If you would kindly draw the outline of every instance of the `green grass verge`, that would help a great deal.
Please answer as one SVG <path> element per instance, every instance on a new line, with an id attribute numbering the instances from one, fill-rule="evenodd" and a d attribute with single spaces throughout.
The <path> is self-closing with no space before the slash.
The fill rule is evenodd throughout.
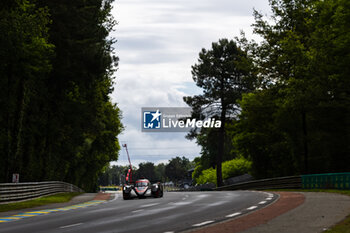
<path id="1" fill-rule="evenodd" d="M 55 203 L 62 203 L 70 201 L 72 198 L 76 196 L 82 194 L 80 193 L 59 193 L 61 194 L 57 194 L 38 198 L 31 200 L 20 202 L 4 204 L 0 204 L 0 212 L 29 208 L 45 205 Z"/>
<path id="2" fill-rule="evenodd" d="M 345 219 L 332 227 L 328 230 L 324 231 L 324 233 L 350 233 L 350 215 L 348 215 Z M 342 194 L 350 196 L 350 190 L 343 190 L 325 189 L 281 189 L 277 190 L 268 190 L 271 191 L 285 191 L 304 192 L 322 192 L 335 193 Z"/>
<path id="3" fill-rule="evenodd" d="M 332 228 L 326 231 L 323 232 L 328 233 L 350 233 L 350 216 L 349 214 L 346 218 L 346 219 L 332 227 Z"/>

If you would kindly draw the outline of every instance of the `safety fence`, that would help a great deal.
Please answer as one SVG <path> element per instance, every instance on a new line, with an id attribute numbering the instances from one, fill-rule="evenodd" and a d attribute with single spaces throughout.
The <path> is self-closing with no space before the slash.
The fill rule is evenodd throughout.
<path id="1" fill-rule="evenodd" d="M 350 172 L 346 173 L 338 173 L 318 174 L 306 175 L 302 175 L 302 188 L 307 189 L 345 189 L 349 190 L 350 188 Z"/>
<path id="2" fill-rule="evenodd" d="M 271 189 L 297 189 L 302 188 L 302 180 L 301 176 L 291 176 L 287 177 L 282 177 L 266 179 L 257 180 L 245 182 L 240 183 L 226 186 L 219 187 L 214 189 L 215 190 L 221 191 L 226 190 L 247 190 L 252 189 L 256 190 Z"/>
<path id="3" fill-rule="evenodd" d="M 51 181 L 47 182 L 39 182 L 17 183 L 0 183 L 0 204 L 22 201 L 40 197 L 48 195 L 66 192 L 83 192 L 83 190 L 74 185 L 67 183 L 59 181 Z"/>

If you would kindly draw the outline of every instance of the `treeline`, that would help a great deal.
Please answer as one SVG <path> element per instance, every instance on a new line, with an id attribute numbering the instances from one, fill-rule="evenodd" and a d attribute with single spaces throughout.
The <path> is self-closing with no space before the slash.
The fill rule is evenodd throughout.
<path id="1" fill-rule="evenodd" d="M 254 11 L 255 21 L 253 25 L 254 32 L 262 37 L 262 43 L 247 40 L 243 35 L 233 40 L 223 39 L 213 44 L 210 50 L 203 49 L 199 55 L 198 63 L 192 67 L 193 78 L 197 85 L 203 89 L 203 95 L 184 97 L 185 102 L 192 107 L 194 117 L 215 117 L 224 121 L 224 126 L 219 130 L 211 129 L 191 132 L 188 136 L 202 146 L 201 158 L 197 166 L 201 165 L 203 169 L 216 168 L 218 185 L 222 185 L 221 162 L 243 157 L 252 162 L 252 173 L 256 178 L 260 178 L 315 173 L 341 172 L 349 171 L 350 155 L 350 34 L 349 26 L 350 12 L 350 1 L 343 0 L 269 0 L 273 16 L 268 20 L 259 11 Z"/>
<path id="2" fill-rule="evenodd" d="M 110 101 L 109 95 L 112 90 L 113 79 L 112 74 L 117 66 L 118 59 L 113 53 L 112 45 L 114 41 L 107 36 L 116 23 L 110 14 L 112 0 L 78 0 L 74 1 L 62 0 L 49 1 L 39 0 L 5 0 L 0 3 L 0 150 L 0 182 L 11 182 L 12 173 L 20 173 L 20 182 L 31 181 L 60 180 L 72 183 L 86 190 L 92 190 L 96 187 L 98 175 L 109 162 L 118 158 L 119 144 L 116 137 L 122 130 L 120 111 L 117 106 Z"/>
<path id="3" fill-rule="evenodd" d="M 193 168 L 195 164 L 185 157 L 176 157 L 169 160 L 167 164 L 161 163 L 157 165 L 151 162 L 144 162 L 139 164 L 137 168 L 133 166 L 133 170 L 132 177 L 133 181 L 143 177 L 153 182 L 164 182 L 171 181 L 175 184 L 180 182 L 180 183 L 184 180 L 191 180 L 191 172 L 188 171 Z M 122 185 L 125 181 L 125 177 L 130 166 L 120 166 L 114 165 L 106 168 L 99 178 L 99 185 L 105 186 L 108 185 Z"/>

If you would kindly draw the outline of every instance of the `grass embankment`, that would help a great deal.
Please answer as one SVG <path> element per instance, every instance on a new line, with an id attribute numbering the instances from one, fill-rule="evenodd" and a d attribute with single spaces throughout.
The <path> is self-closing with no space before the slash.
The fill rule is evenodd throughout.
<path id="1" fill-rule="evenodd" d="M 62 203 L 70 201 L 72 198 L 76 196 L 82 194 L 80 193 L 77 192 L 73 193 L 63 193 L 42 197 L 31 200 L 20 202 L 4 204 L 0 204 L 0 212 L 29 208 L 45 205 L 55 203 Z"/>
<path id="2" fill-rule="evenodd" d="M 329 230 L 324 231 L 324 233 L 350 233 L 350 212 L 349 214 L 344 220 L 330 228 Z M 282 190 L 269 190 L 272 191 L 286 191 L 305 192 L 322 192 L 335 193 L 342 194 L 350 196 L 350 190 L 343 190 L 323 189 L 284 189 L 286 190 L 280 189 Z"/>

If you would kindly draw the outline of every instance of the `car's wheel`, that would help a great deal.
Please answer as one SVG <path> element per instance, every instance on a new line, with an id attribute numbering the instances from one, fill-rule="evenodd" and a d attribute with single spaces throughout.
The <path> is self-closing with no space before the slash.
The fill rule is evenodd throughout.
<path id="1" fill-rule="evenodd" d="M 158 198 L 159 196 L 159 188 L 157 191 L 152 193 L 152 195 L 154 198 Z"/>
<path id="2" fill-rule="evenodd" d="M 130 193 L 125 193 L 123 190 L 123 199 L 126 200 L 130 199 L 131 198 Z"/>
<path id="3" fill-rule="evenodd" d="M 129 200 L 130 198 L 130 196 L 128 195 L 123 195 L 123 199 L 125 200 Z"/>

